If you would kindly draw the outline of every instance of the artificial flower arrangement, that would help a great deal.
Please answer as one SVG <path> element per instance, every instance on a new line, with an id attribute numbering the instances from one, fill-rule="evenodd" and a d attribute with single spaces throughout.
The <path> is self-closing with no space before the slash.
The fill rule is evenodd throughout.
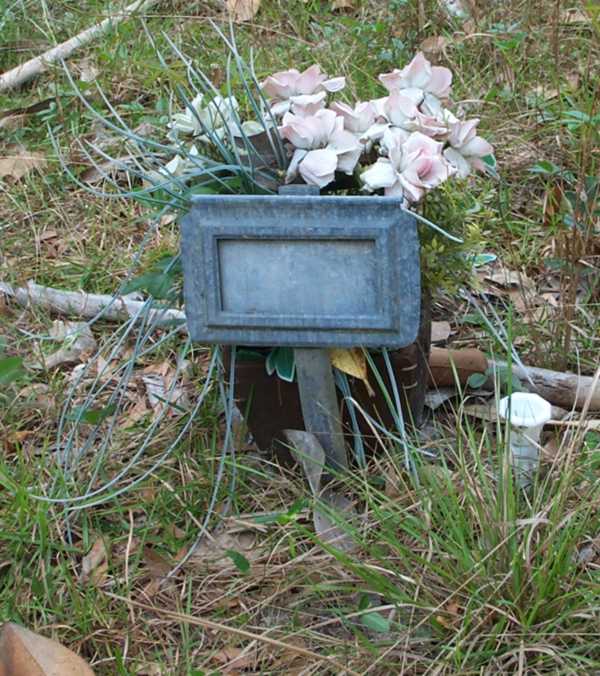
<path id="1" fill-rule="evenodd" d="M 426 193 L 454 176 L 465 178 L 473 169 L 482 170 L 493 166 L 493 147 L 477 133 L 478 119 L 461 120 L 447 107 L 453 75 L 448 68 L 433 65 L 419 52 L 406 67 L 379 75 L 379 80 L 387 90 L 387 95 L 371 101 L 358 102 L 351 106 L 341 101 L 328 102 L 329 95 L 343 91 L 346 83 L 344 77 L 328 78 L 316 63 L 302 72 L 292 68 L 269 76 L 260 84 L 265 101 L 261 122 L 240 120 L 238 101 L 232 96 L 215 95 L 205 106 L 203 94 L 196 96 L 186 111 L 173 115 L 170 125 L 171 133 L 192 136 L 196 142 L 204 144 L 244 136 L 250 141 L 256 136 L 264 135 L 266 126 L 276 130 L 284 145 L 288 163 L 281 182 L 290 183 L 300 181 L 323 188 L 333 183 L 339 173 L 357 177 L 357 188 L 370 193 L 382 189 L 385 195 L 400 197 L 407 206 L 417 204 Z M 191 162 L 178 155 L 164 167 L 165 175 L 184 175 Z M 195 145 L 190 150 L 191 156 L 200 154 Z"/>

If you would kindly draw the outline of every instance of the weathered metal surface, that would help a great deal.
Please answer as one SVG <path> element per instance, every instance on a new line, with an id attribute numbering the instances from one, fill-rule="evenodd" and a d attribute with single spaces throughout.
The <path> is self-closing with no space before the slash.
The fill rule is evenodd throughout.
<path id="1" fill-rule="evenodd" d="M 324 449 L 328 466 L 337 471 L 347 469 L 348 465 L 340 414 L 331 364 L 328 351 L 324 349 L 304 348 L 296 348 L 294 352 L 302 412 L 305 423 L 306 430 L 314 435 Z"/>
<path id="2" fill-rule="evenodd" d="M 420 290 L 419 254 L 415 219 L 400 209 L 400 202 L 394 198 L 297 195 L 291 187 L 280 196 L 199 196 L 194 198 L 192 209 L 182 222 L 182 248 L 186 313 L 192 339 L 204 343 L 307 347 L 354 346 L 399 348 L 414 342 L 419 324 Z"/>

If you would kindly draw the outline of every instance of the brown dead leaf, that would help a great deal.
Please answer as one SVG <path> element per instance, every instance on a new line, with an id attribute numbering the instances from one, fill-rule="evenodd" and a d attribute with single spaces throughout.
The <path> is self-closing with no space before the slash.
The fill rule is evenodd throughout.
<path id="1" fill-rule="evenodd" d="M 7 623 L 2 626 L 0 634 L 0 676 L 94 676 L 93 672 L 83 659 L 57 642 L 44 637 L 14 623 Z"/>
<path id="2" fill-rule="evenodd" d="M 436 620 L 443 626 L 448 629 L 451 629 L 459 619 L 459 615 L 460 607 L 454 600 L 444 606 L 443 610 L 445 614 L 436 616 Z"/>
<path id="3" fill-rule="evenodd" d="M 86 322 L 75 322 L 59 320 L 54 320 L 49 333 L 52 338 L 63 343 L 60 349 L 44 358 L 43 363 L 35 363 L 30 366 L 37 368 L 53 369 L 63 364 L 70 364 L 83 361 L 94 353 L 97 348 L 97 344 L 89 326 Z"/>
<path id="4" fill-rule="evenodd" d="M 0 112 L 0 129 L 5 129 L 11 131 L 22 127 L 28 118 L 35 113 L 48 109 L 55 99 L 49 98 L 25 107 L 20 107 L 13 109 Z"/>
<path id="5" fill-rule="evenodd" d="M 423 40 L 420 45 L 420 49 L 427 55 L 436 55 L 440 53 L 445 49 L 448 44 L 448 39 L 443 36 L 432 36 Z"/>
<path id="6" fill-rule="evenodd" d="M 449 322 L 445 321 L 433 321 L 431 325 L 431 343 L 438 343 L 447 341 L 451 333 L 451 326 Z"/>
<path id="7" fill-rule="evenodd" d="M 260 0 L 226 0 L 226 8 L 233 21 L 238 22 L 251 21 L 257 13 L 260 7 Z"/>
<path id="8" fill-rule="evenodd" d="M 94 543 L 89 551 L 82 560 L 80 579 L 82 583 L 90 583 L 95 586 L 99 586 L 105 581 L 108 571 L 107 551 L 105 543 L 102 538 L 98 538 Z"/>
<path id="9" fill-rule="evenodd" d="M 0 129 L 4 129 L 8 131 L 14 131 L 23 127 L 24 126 L 28 116 L 24 114 L 17 114 L 11 115 L 4 116 L 0 118 Z"/>
<path id="10" fill-rule="evenodd" d="M 230 646 L 219 651 L 212 656 L 212 659 L 219 664 L 222 665 L 221 670 L 224 674 L 234 670 L 255 669 L 257 658 L 255 649 L 248 652 L 245 648 Z"/>
<path id="11" fill-rule="evenodd" d="M 154 364 L 145 368 L 142 381 L 146 389 L 149 404 L 156 415 L 160 413 L 164 407 L 168 408 L 167 414 L 174 417 L 184 414 L 191 406 L 190 400 L 183 381 L 184 377 L 180 372 L 181 383 L 174 384 L 176 371 L 167 360 L 159 364 Z"/>
<path id="12" fill-rule="evenodd" d="M 561 21 L 566 24 L 583 23 L 591 23 L 590 16 L 586 12 L 581 9 L 577 7 L 572 7 L 565 9 L 561 12 L 560 17 Z"/>
<path id="13" fill-rule="evenodd" d="M 164 583 L 167 582 L 167 575 L 173 567 L 165 558 L 149 547 L 144 547 L 143 554 L 144 561 L 152 579 L 144 588 L 144 594 L 149 597 L 156 595 L 161 589 L 165 589 Z"/>
<path id="14" fill-rule="evenodd" d="M 503 267 L 499 267 L 492 272 L 485 273 L 484 278 L 500 286 L 507 288 L 514 286 L 520 286 L 524 288 L 535 288 L 534 282 L 523 273 L 516 270 L 512 270 Z"/>
<path id="15" fill-rule="evenodd" d="M 44 383 L 34 383 L 23 388 L 19 391 L 18 396 L 26 399 L 29 405 L 42 411 L 47 412 L 54 408 L 55 404 L 54 398 L 50 396 L 50 387 Z"/>
<path id="16" fill-rule="evenodd" d="M 43 154 L 38 152 L 28 151 L 21 147 L 13 147 L 12 153 L 4 157 L 0 157 L 0 179 L 9 178 L 15 181 L 19 180 L 33 170 L 41 168 L 46 165 L 47 161 Z"/>
<path id="17" fill-rule="evenodd" d="M 332 0 L 331 8 L 335 11 L 345 9 L 355 9 L 355 4 L 354 0 Z"/>
<path id="18" fill-rule="evenodd" d="M 218 529 L 214 533 L 206 537 L 195 550 L 190 559 L 190 564 L 205 564 L 225 569 L 235 569 L 235 564 L 227 554 L 228 550 L 240 553 L 251 563 L 257 561 L 263 554 L 261 547 L 258 533 L 249 531 L 233 533 Z M 176 558 L 180 558 L 187 553 L 187 548 L 178 553 Z"/>

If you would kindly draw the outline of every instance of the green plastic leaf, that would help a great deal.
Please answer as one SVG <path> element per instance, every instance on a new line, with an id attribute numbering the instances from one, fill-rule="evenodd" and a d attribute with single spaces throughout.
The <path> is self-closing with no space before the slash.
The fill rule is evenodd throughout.
<path id="1" fill-rule="evenodd" d="M 293 349 L 286 347 L 278 347 L 271 350 L 266 361 L 266 369 L 268 374 L 271 375 L 276 372 L 281 379 L 289 382 L 293 382 L 295 377 L 295 363 Z"/>
<path id="2" fill-rule="evenodd" d="M 376 632 L 383 633 L 389 632 L 390 628 L 390 621 L 378 612 L 374 611 L 374 612 L 367 613 L 361 616 L 361 622 L 369 629 Z"/>
<path id="3" fill-rule="evenodd" d="M 550 161 L 546 160 L 541 160 L 529 169 L 529 173 L 540 174 L 544 174 L 553 175 L 561 173 L 561 168 L 557 165 Z"/>
<path id="4" fill-rule="evenodd" d="M 487 264 L 491 263 L 497 260 L 497 255 L 489 253 L 482 253 L 476 255 L 472 257 L 472 263 L 474 267 L 480 267 Z"/>
<path id="5" fill-rule="evenodd" d="M 279 348 L 275 366 L 278 376 L 282 379 L 288 382 L 293 382 L 295 378 L 295 362 L 293 348 L 285 347 Z"/>
<path id="6" fill-rule="evenodd" d="M 496 168 L 497 166 L 495 156 L 490 154 L 483 157 L 482 158 L 485 165 L 486 172 L 490 175 L 495 178 L 500 178 Z"/>
<path id="7" fill-rule="evenodd" d="M 467 385 L 472 388 L 479 388 L 484 385 L 488 378 L 486 374 L 482 373 L 474 373 L 469 376 L 467 381 Z"/>
<path id="8" fill-rule="evenodd" d="M 96 425 L 114 413 L 116 409 L 116 404 L 112 404 L 106 407 L 95 409 L 86 409 L 86 407 L 76 407 L 73 412 L 68 415 L 66 419 L 79 423 L 92 424 Z"/>
<path id="9" fill-rule="evenodd" d="M 226 550 L 226 554 L 232 561 L 236 567 L 241 573 L 245 574 L 249 572 L 250 568 L 250 563 L 245 556 L 238 552 L 234 550 Z"/>
<path id="10" fill-rule="evenodd" d="M 23 366 L 23 362 L 22 358 L 14 356 L 16 357 L 8 357 L 0 360 L 0 385 L 6 385 L 22 378 L 26 373 L 26 372 Z"/>

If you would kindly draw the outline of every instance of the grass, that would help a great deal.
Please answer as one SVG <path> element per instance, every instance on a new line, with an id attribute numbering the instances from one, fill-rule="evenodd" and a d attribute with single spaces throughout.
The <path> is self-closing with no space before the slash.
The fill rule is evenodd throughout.
<path id="1" fill-rule="evenodd" d="M 32 499 L 30 492 L 46 494 L 60 475 L 56 465 L 57 423 L 74 367 L 35 371 L 29 364 L 52 346 L 44 340 L 54 319 L 43 310 L 0 304 L 1 359 L 18 355 L 28 367 L 10 378 L 0 375 L 0 615 L 57 639 L 86 657 L 98 674 L 191 674 L 228 672 L 281 673 L 591 673 L 600 668 L 598 563 L 600 438 L 557 427 L 558 453 L 546 455 L 532 490 L 520 493 L 511 482 L 501 431 L 488 424 L 476 424 L 458 408 L 435 417 L 442 431 L 435 462 L 419 462 L 417 483 L 404 471 L 402 451 L 388 446 L 344 486 L 361 518 L 345 526 L 357 549 L 350 555 L 326 549 L 313 534 L 310 500 L 298 472 L 276 466 L 242 443 L 228 463 L 211 524 L 211 536 L 173 578 L 164 576 L 190 550 L 209 506 L 223 442 L 224 420 L 215 390 L 167 460 L 134 488 L 115 499 L 68 517 L 61 507 Z M 478 3 L 471 25 L 447 17 L 436 2 L 425 0 L 423 24 L 417 2 L 354 2 L 354 8 L 335 12 L 325 0 L 292 3 L 264 0 L 255 21 L 236 29 L 242 52 L 253 48 L 259 75 L 316 60 L 330 73 L 347 75 L 353 83 L 347 98 L 376 96 L 379 89 L 373 74 L 405 63 L 426 37 L 443 36 L 446 47 L 431 58 L 457 72 L 454 94 L 496 147 L 501 183 L 481 179 L 458 186 L 439 207 L 441 221 L 463 218 L 479 251 L 495 252 L 504 265 L 531 277 L 538 291 L 559 294 L 532 322 L 505 293 L 497 306 L 525 363 L 593 372 L 598 362 L 598 224 L 571 198 L 586 177 L 597 176 L 597 24 L 552 2 Z M 16 143 L 49 159 L 43 170 L 0 182 L 1 281 L 23 285 L 28 279 L 62 288 L 112 294 L 127 277 L 143 242 L 142 271 L 178 249 L 177 223 L 148 227 L 152 215 L 141 203 L 97 198 L 66 180 L 48 137 L 48 124 L 75 174 L 88 168 L 75 139 L 115 141 L 104 137 L 58 67 L 17 91 L 0 94 L 0 110 L 14 110 L 51 98 L 51 106 L 0 130 L 0 157 L 13 152 Z M 137 21 L 125 22 L 69 60 L 70 69 L 85 68 L 84 57 L 99 69 L 98 81 L 128 125 L 165 125 L 171 87 L 183 74 L 176 70 L 167 78 Z M 0 16 L 5 48 L 0 51 L 1 72 L 96 21 L 105 3 L 37 3 L 19 0 Z M 207 23 L 221 17 L 218 3 L 161 3 L 145 20 L 160 46 L 165 46 L 164 31 L 222 85 L 225 79 L 224 50 Z M 436 296 L 435 312 L 456 330 L 455 345 L 497 350 L 494 339 L 466 317 L 469 312 L 451 289 Z M 105 482 L 125 465 L 147 431 L 152 411 L 143 418 L 122 420 L 113 435 L 99 481 Z M 143 395 L 142 374 L 160 365 L 174 366 L 182 341 L 174 337 L 132 363 L 132 383 L 125 390 L 127 416 Z M 167 416 L 135 470 L 139 477 L 172 442 L 184 422 Z M 186 386 L 193 396 L 206 377 L 208 350 L 196 346 L 187 357 L 193 370 Z M 92 328 L 106 358 L 114 344 L 115 325 L 99 323 Z M 81 462 L 77 481 L 86 486 L 95 461 L 92 454 Z M 551 162 L 573 175 L 573 181 L 554 171 L 530 172 L 539 162 Z M 103 554 L 86 577 L 81 570 L 93 545 Z M 580 241 L 563 223 L 572 214 L 583 222 Z M 93 84 L 79 83 L 95 108 L 103 107 Z M 232 506 L 227 484 L 235 469 L 238 481 Z M 134 334 L 111 364 L 126 361 Z M 89 424 L 76 430 L 80 440 L 90 434 Z M 573 290 L 584 300 L 575 306 Z"/>

